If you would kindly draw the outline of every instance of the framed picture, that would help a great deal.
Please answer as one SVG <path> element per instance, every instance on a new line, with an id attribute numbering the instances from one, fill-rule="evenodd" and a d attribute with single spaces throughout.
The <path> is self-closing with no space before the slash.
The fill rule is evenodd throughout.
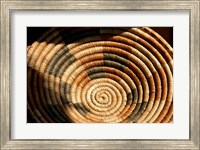
<path id="1" fill-rule="evenodd" d="M 199 149 L 199 54 L 199 1 L 93 1 L 11 1 L 1 0 L 1 49 L 0 53 L 1 71 L 1 111 L 1 149 Z"/>
<path id="2" fill-rule="evenodd" d="M 133 27 L 58 27 L 54 28 L 36 27 L 27 27 L 27 40 L 30 41 L 27 46 L 27 98 L 28 102 L 27 113 L 27 119 L 28 123 L 134 123 L 173 123 L 173 94 L 172 90 L 173 80 L 172 74 L 173 60 L 173 51 L 172 46 L 173 42 L 173 27 Z M 47 30 L 47 36 L 41 40 L 29 45 L 31 38 L 40 34 L 40 30 Z M 161 32 L 169 41 L 171 45 L 156 33 Z M 44 48 L 38 49 L 43 42 L 43 39 L 48 43 Z M 168 63 L 169 68 L 162 67 L 162 72 L 159 66 L 165 66 L 161 63 Z M 154 35 L 156 39 L 148 38 L 149 34 Z M 147 41 L 152 42 L 155 47 L 149 45 Z M 53 41 L 54 45 L 52 48 L 48 48 Z M 47 38 L 52 39 L 51 42 L 47 40 Z M 162 56 L 163 51 L 167 53 Z M 60 33 L 55 36 L 56 32 Z M 69 45 L 77 45 L 71 47 Z M 34 112 L 38 109 L 38 113 Z M 158 44 L 159 39 L 161 44 Z M 167 91 L 165 95 L 164 91 Z"/>

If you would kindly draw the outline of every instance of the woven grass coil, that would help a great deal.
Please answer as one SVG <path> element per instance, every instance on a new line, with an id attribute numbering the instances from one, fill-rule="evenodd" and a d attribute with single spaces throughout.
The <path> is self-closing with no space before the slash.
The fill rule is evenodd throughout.
<path id="1" fill-rule="evenodd" d="M 149 27 L 119 28 L 100 28 L 96 27 L 78 28 L 62 28 L 52 28 L 45 33 L 36 41 L 27 47 L 27 83 L 28 115 L 34 122 L 43 123 L 141 123 L 169 123 L 173 122 L 173 49 L 161 36 Z"/>

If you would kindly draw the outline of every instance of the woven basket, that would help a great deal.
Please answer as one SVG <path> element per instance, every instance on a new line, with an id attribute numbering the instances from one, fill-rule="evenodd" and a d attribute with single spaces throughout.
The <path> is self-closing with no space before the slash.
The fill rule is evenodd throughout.
<path id="1" fill-rule="evenodd" d="M 28 74 L 27 78 L 28 82 L 28 120 L 32 120 L 32 122 L 47 123 L 62 123 L 66 122 L 87 123 L 91 123 L 95 122 L 100 123 L 123 123 L 161 123 L 173 122 L 173 78 L 172 74 L 173 70 L 173 49 L 158 33 L 147 27 L 142 27 L 138 28 L 52 28 L 45 33 L 36 41 L 32 45 L 27 47 Z"/>

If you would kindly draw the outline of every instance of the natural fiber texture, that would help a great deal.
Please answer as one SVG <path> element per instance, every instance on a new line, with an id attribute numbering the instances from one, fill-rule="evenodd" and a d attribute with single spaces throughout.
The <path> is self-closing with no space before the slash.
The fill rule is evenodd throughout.
<path id="1" fill-rule="evenodd" d="M 82 123 L 101 122 L 148 123 L 160 123 L 173 122 L 173 79 L 172 75 L 173 69 L 173 49 L 161 36 L 151 29 L 146 26 L 141 28 L 53 28 L 43 34 L 40 38 L 27 48 L 28 78 L 28 116 L 32 118 L 35 122 L 78 122 Z"/>

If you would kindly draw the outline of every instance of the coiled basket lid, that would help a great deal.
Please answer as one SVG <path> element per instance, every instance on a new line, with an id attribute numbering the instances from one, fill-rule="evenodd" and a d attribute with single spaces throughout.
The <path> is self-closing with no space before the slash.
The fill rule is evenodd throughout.
<path id="1" fill-rule="evenodd" d="M 134 28 L 52 28 L 45 33 L 36 41 L 31 45 L 27 47 L 27 70 L 28 120 L 35 122 L 63 123 L 68 122 L 91 123 L 95 122 L 102 123 L 113 122 L 128 123 L 165 123 L 173 121 L 173 79 L 172 75 L 173 69 L 173 49 L 161 36 L 150 28 L 146 27 Z"/>

